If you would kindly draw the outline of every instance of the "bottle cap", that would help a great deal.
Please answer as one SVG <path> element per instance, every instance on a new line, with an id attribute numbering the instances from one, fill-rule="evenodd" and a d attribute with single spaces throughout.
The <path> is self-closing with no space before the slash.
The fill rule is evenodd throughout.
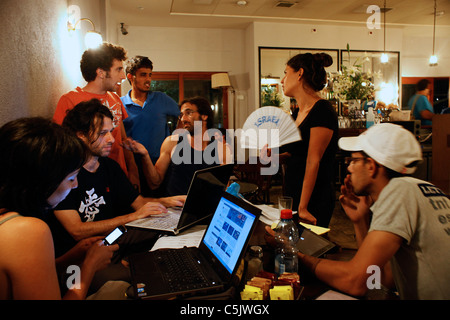
<path id="1" fill-rule="evenodd" d="M 261 247 L 259 246 L 251 246 L 249 252 L 250 250 L 250 254 L 254 256 L 262 257 L 263 251 Z"/>
<path id="2" fill-rule="evenodd" d="M 281 211 L 280 218 L 283 219 L 292 219 L 292 210 L 288 209 L 282 209 Z"/>

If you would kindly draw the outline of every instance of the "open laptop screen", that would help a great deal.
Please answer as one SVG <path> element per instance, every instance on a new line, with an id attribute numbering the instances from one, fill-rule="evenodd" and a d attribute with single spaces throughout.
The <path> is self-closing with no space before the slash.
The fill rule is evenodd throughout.
<path id="1" fill-rule="evenodd" d="M 220 200 L 221 196 L 227 185 L 233 169 L 233 164 L 227 164 L 196 171 L 191 183 L 186 201 L 183 209 L 183 213 L 178 224 L 177 228 L 180 229 L 200 220 L 208 217 L 212 215 Z"/>
<path id="2" fill-rule="evenodd" d="M 215 213 L 202 241 L 203 243 L 228 271 L 231 275 L 236 266 L 247 242 L 256 218 L 256 216 L 232 201 L 222 196 Z"/>

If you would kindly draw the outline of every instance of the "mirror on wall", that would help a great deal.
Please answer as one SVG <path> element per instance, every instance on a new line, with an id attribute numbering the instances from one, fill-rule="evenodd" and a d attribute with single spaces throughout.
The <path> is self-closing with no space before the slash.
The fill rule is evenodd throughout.
<path id="1" fill-rule="evenodd" d="M 259 59 L 260 95 L 260 107 L 265 106 L 277 106 L 289 112 L 292 103 L 296 103 L 288 97 L 284 96 L 281 85 L 281 80 L 283 77 L 286 64 L 289 59 L 294 56 L 301 53 L 319 53 L 323 52 L 329 54 L 333 59 L 333 64 L 325 69 L 331 74 L 338 72 L 340 63 L 339 60 L 339 49 L 321 49 L 299 48 L 262 47 L 259 47 Z M 327 95 L 327 89 L 320 93 L 325 99 Z"/>
<path id="2" fill-rule="evenodd" d="M 383 102 L 386 106 L 391 105 L 401 108 L 399 97 L 400 89 L 400 53 L 392 51 L 388 52 L 378 51 L 356 50 L 340 50 L 342 66 L 350 67 L 358 65 L 364 73 L 372 75 L 373 83 L 375 90 L 375 100 L 378 102 Z"/>
<path id="3" fill-rule="evenodd" d="M 387 56 L 387 62 L 383 63 L 381 61 L 383 51 L 356 50 L 345 49 L 341 50 L 337 49 L 297 48 L 267 47 L 259 47 L 259 66 L 260 88 L 260 107 L 270 105 L 279 106 L 288 112 L 295 101 L 283 95 L 281 84 L 281 80 L 284 75 L 284 69 L 287 61 L 293 56 L 300 53 L 317 53 L 324 52 L 330 55 L 333 59 L 333 64 L 325 70 L 329 73 L 329 85 L 320 93 L 323 98 L 330 99 L 335 106 L 338 113 L 342 113 L 339 102 L 334 91 L 332 82 L 336 77 L 343 66 L 350 68 L 357 66 L 362 73 L 372 79 L 375 91 L 372 98 L 378 102 L 382 102 L 386 105 L 396 106 L 400 107 L 400 53 L 392 51 L 386 52 Z"/>

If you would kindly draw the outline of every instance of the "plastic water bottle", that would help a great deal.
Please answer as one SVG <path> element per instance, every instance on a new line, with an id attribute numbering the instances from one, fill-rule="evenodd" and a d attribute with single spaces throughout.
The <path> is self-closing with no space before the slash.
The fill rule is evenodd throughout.
<path id="1" fill-rule="evenodd" d="M 282 209 L 280 216 L 280 221 L 275 229 L 275 239 L 277 246 L 275 253 L 275 263 L 274 270 L 277 275 L 280 275 L 286 272 L 294 273 L 298 273 L 298 260 L 296 244 L 299 238 L 298 230 L 292 218 L 292 210 L 288 209 Z"/>
<path id="2" fill-rule="evenodd" d="M 366 128 L 368 128 L 373 125 L 374 125 L 375 119 L 374 114 L 373 107 L 369 107 L 367 112 L 366 123 Z"/>

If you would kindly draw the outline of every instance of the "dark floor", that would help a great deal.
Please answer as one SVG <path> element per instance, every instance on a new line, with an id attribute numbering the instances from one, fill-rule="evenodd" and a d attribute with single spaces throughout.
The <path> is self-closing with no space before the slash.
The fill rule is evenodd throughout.
<path id="1" fill-rule="evenodd" d="M 328 234 L 328 238 L 339 246 L 344 249 L 357 249 L 356 241 L 355 239 L 353 225 L 346 215 L 337 199 L 338 199 L 339 193 L 336 196 L 336 203 L 334 212 L 329 225 L 330 230 Z M 278 197 L 282 194 L 281 190 L 281 186 L 272 186 L 270 194 L 270 199 L 272 203 L 277 203 Z"/>

